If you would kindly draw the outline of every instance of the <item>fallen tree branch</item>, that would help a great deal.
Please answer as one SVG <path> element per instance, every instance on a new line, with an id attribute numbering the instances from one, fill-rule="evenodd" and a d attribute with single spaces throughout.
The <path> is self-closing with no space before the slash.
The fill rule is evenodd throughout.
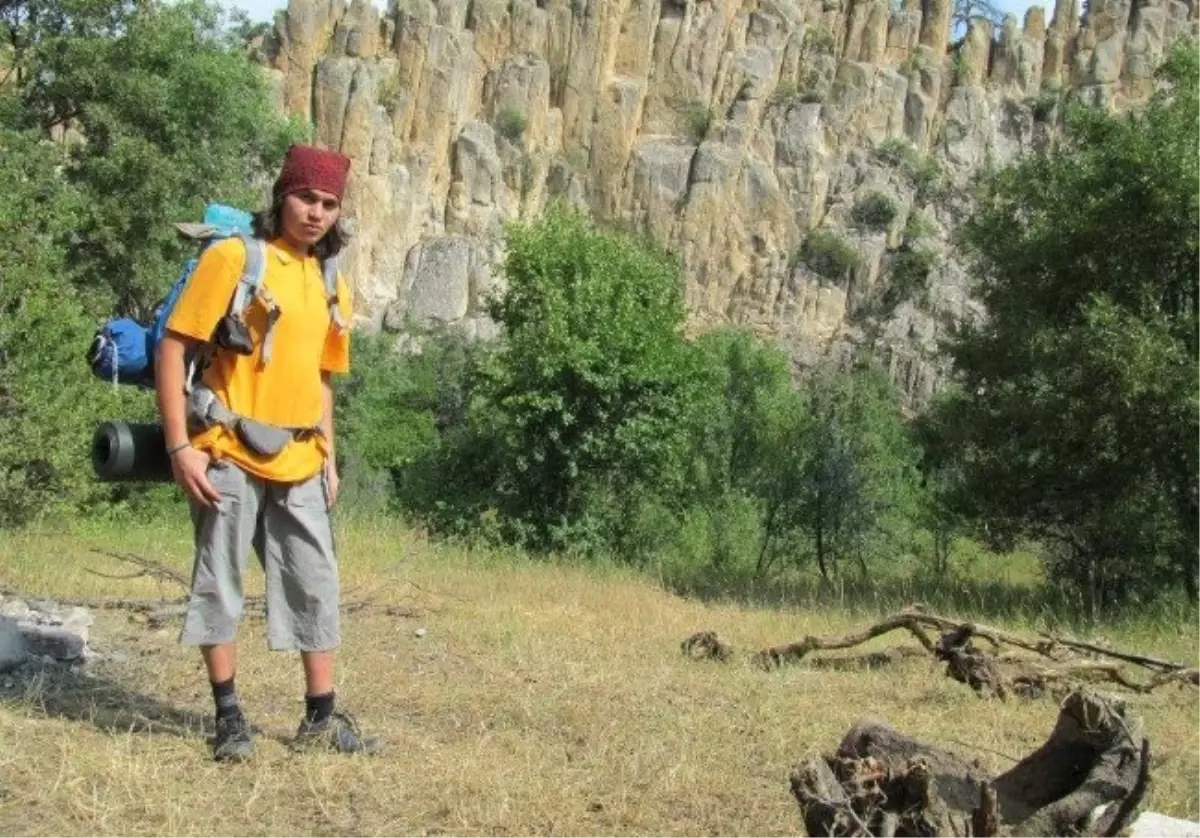
<path id="1" fill-rule="evenodd" d="M 1148 656 L 1114 650 L 1088 643 L 1057 637 L 1042 632 L 1042 636 L 1054 643 L 1068 648 L 1098 654 L 1153 669 L 1159 669 L 1167 673 L 1175 672 L 1188 669 L 1185 665 Z"/>
<path id="2" fill-rule="evenodd" d="M 1045 636 L 1043 640 L 1032 640 L 983 624 L 963 622 L 927 612 L 916 605 L 889 616 L 855 633 L 805 637 L 798 641 L 771 646 L 754 654 L 753 659 L 761 668 L 770 669 L 807 658 L 812 652 L 851 648 L 891 632 L 903 629 L 916 638 L 926 651 L 947 664 L 946 674 L 982 694 L 1006 698 L 1013 693 L 1028 698 L 1039 696 L 1060 683 L 1072 689 L 1080 682 L 1104 680 L 1139 693 L 1147 693 L 1167 683 L 1200 685 L 1200 671 L 1147 655 L 1115 651 L 1067 639 Z M 811 666 L 829 668 L 867 668 L 892 664 L 916 652 L 904 646 L 858 656 L 810 659 Z M 711 631 L 693 633 L 681 646 L 683 653 L 693 659 L 730 659 L 733 648 Z M 1132 677 L 1116 663 L 1072 658 L 1072 649 L 1093 652 L 1153 670 L 1155 676 L 1146 682 Z M 976 649 L 971 642 L 977 637 L 985 639 L 998 651 L 995 655 Z M 1037 659 L 1017 653 L 999 653 L 1005 645 L 1037 654 Z M 931 641 L 926 631 L 935 629 L 943 633 L 936 644 Z"/>
<path id="3" fill-rule="evenodd" d="M 850 648 L 861 644 L 871 639 L 898 629 L 905 629 L 917 639 L 927 651 L 933 653 L 934 645 L 922 630 L 918 618 L 924 616 L 916 612 L 903 612 L 892 616 L 857 633 L 822 637 L 808 636 L 799 641 L 770 647 L 756 654 L 755 661 L 761 666 L 769 669 L 780 665 L 786 660 L 800 660 L 813 651 L 823 651 Z"/>
<path id="4" fill-rule="evenodd" d="M 988 641 L 997 649 L 1006 644 L 1032 652 L 1053 659 L 1055 650 L 1053 641 L 1031 641 L 998 629 L 983 624 L 958 620 L 915 610 L 906 610 L 900 614 L 911 615 L 921 625 L 943 632 L 952 631 L 966 631 L 972 636 L 980 637 Z"/>
<path id="5" fill-rule="evenodd" d="M 1200 687 L 1200 670 L 1194 669 L 1183 669 L 1175 671 L 1161 674 L 1152 679 L 1148 686 L 1150 690 L 1169 683 L 1175 683 L 1180 685 L 1189 684 Z"/>
<path id="6" fill-rule="evenodd" d="M 146 575 L 175 583 L 181 586 L 186 590 L 191 589 L 190 580 L 182 574 L 157 562 L 129 553 L 118 553 L 98 548 L 92 548 L 92 552 L 122 561 L 130 563 L 142 568 L 144 573 L 139 575 Z"/>

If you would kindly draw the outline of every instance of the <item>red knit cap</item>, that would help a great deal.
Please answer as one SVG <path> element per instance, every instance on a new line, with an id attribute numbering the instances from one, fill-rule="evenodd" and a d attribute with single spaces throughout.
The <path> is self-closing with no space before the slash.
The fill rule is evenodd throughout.
<path id="1" fill-rule="evenodd" d="M 306 189 L 316 189 L 336 195 L 340 201 L 343 196 L 351 162 L 349 158 L 339 153 L 310 146 L 292 145 L 288 150 L 278 178 L 273 187 L 274 198 L 278 200 L 289 194 Z"/>

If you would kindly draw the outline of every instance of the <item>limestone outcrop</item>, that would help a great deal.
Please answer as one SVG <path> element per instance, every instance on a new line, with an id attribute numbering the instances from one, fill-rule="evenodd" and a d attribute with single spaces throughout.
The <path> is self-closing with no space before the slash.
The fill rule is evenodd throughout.
<path id="1" fill-rule="evenodd" d="M 746 0 L 393 0 L 385 13 L 365 0 L 292 0 L 263 47 L 282 109 L 312 121 L 316 142 L 348 153 L 355 163 L 345 210 L 355 236 L 348 257 L 359 326 L 400 330 L 412 322 L 438 321 L 477 335 L 495 334 L 482 303 L 496 284 L 504 221 L 538 216 L 552 200 L 566 201 L 609 223 L 648 233 L 681 258 L 695 328 L 732 323 L 780 340 L 800 365 L 868 343 L 912 400 L 920 401 L 938 386 L 938 338 L 976 313 L 964 267 L 948 256 L 945 240 L 966 209 L 960 188 L 973 168 L 1006 161 L 1047 141 L 1067 90 L 1098 106 L 1120 109 L 1144 99 L 1153 89 L 1153 70 L 1173 39 L 1196 36 L 1195 0 L 1092 0 L 1082 21 L 1076 0 L 1057 0 L 1049 23 L 1039 7 L 998 27 L 978 21 L 952 45 L 950 0 Z M 919 248 L 936 256 L 924 289 L 891 294 L 900 253 Z M 831 242 L 840 245 L 841 262 L 823 258 Z"/>

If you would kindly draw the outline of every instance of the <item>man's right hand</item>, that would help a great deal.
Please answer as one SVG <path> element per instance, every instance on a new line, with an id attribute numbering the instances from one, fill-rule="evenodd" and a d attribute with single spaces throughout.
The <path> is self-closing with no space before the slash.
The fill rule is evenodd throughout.
<path id="1" fill-rule="evenodd" d="M 206 508 L 211 508 L 219 502 L 221 495 L 212 485 L 208 478 L 207 471 L 212 459 L 208 453 L 188 446 L 171 455 L 172 472 L 175 481 L 194 502 Z"/>

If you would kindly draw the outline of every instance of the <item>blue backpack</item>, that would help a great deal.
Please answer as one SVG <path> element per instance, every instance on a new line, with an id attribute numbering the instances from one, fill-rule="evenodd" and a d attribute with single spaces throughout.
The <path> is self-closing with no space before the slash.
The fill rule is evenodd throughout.
<path id="1" fill-rule="evenodd" d="M 182 235 L 200 243 L 199 251 L 186 264 L 163 300 L 157 305 L 151 323 L 143 324 L 129 318 L 114 318 L 104 323 L 95 335 L 88 353 L 88 361 L 94 375 L 103 380 L 149 388 L 154 387 L 154 357 L 175 305 L 196 267 L 201 253 L 212 243 L 231 237 L 241 238 L 246 248 L 245 266 L 227 318 L 240 323 L 244 310 L 261 286 L 265 270 L 265 246 L 252 233 L 251 216 L 245 212 L 219 203 L 206 206 L 202 222 L 198 224 L 186 223 L 175 225 Z M 249 352 L 251 347 L 232 347 L 239 351 Z"/>

